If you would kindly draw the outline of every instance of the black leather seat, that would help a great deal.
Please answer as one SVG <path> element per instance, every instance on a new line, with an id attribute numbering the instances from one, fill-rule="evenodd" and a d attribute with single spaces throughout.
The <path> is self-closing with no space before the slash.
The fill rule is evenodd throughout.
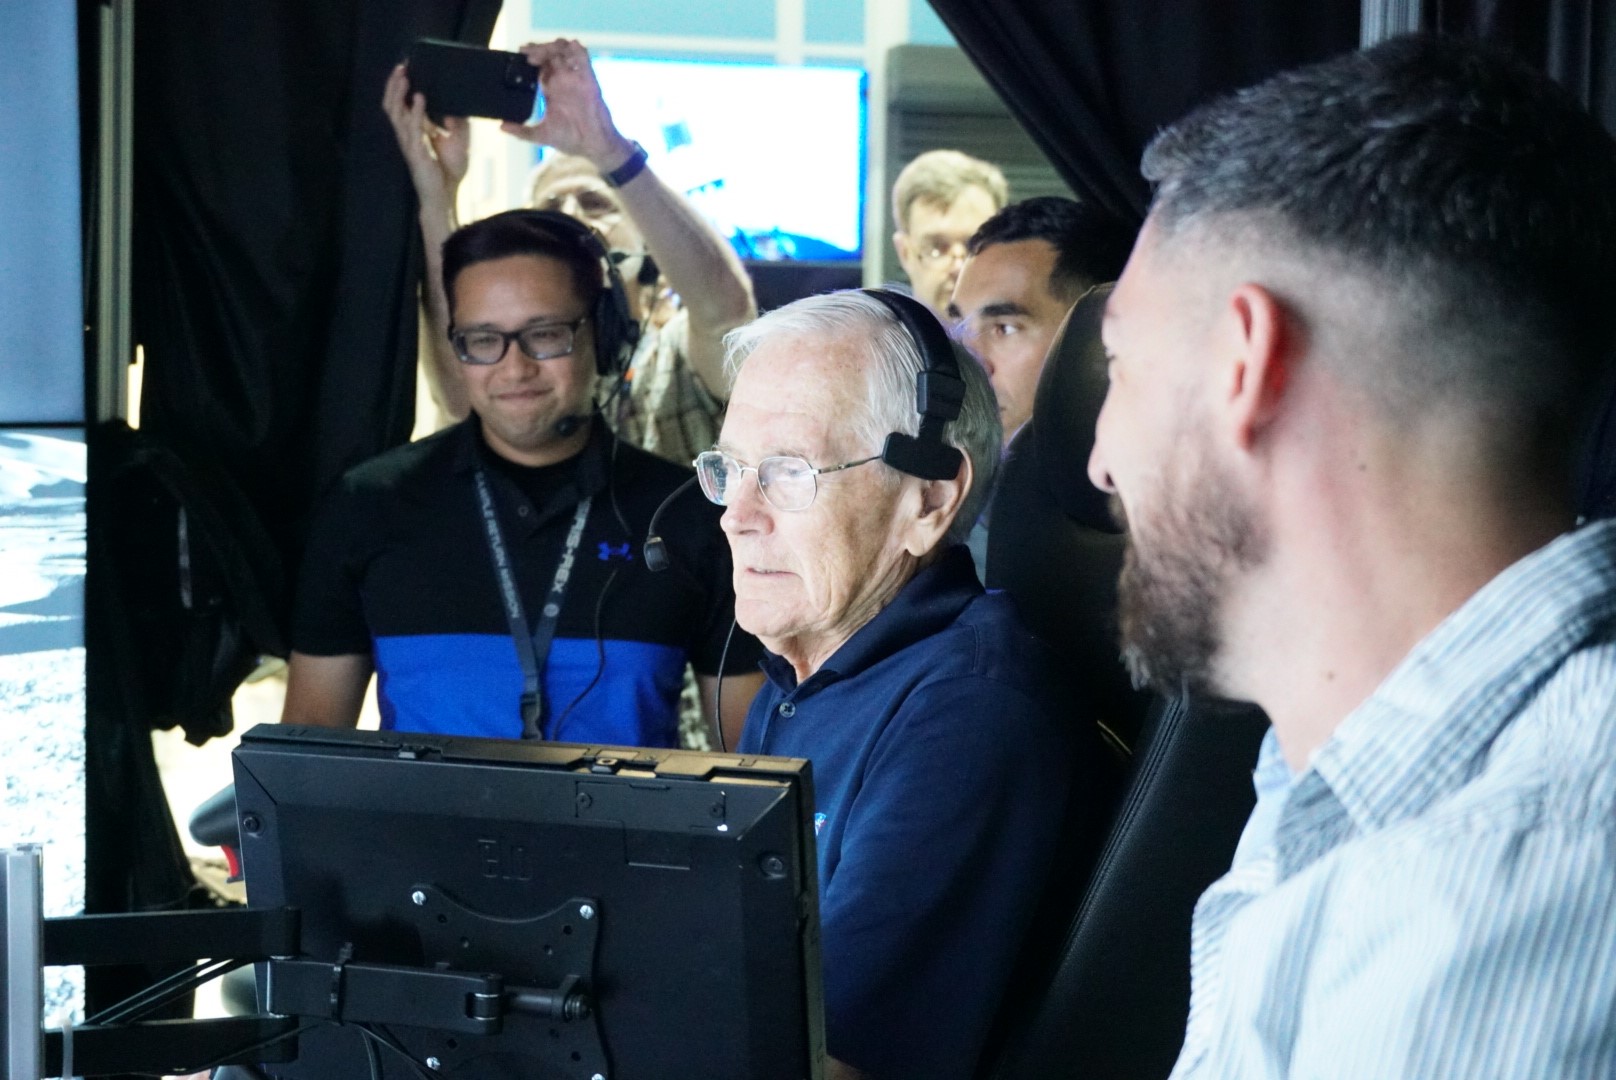
<path id="1" fill-rule="evenodd" d="M 1044 369 L 1030 425 L 1017 437 L 1000 478 L 989 534 L 988 584 L 1011 592 L 1031 628 L 1064 658 L 1073 676 L 1074 721 L 1097 718 L 1127 761 L 1125 784 L 1112 826 L 1099 851 L 1075 829 L 1056 865 L 1016 981 L 1001 1006 L 994 1041 L 978 1073 L 987 1078 L 1063 1077 L 1150 1080 L 1167 1076 L 1181 1046 L 1189 999 L 1189 932 L 1193 907 L 1202 890 L 1225 871 L 1253 802 L 1250 773 L 1267 720 L 1253 707 L 1158 699 L 1132 689 L 1117 655 L 1115 583 L 1125 545 L 1100 493 L 1088 482 L 1086 468 L 1106 382 L 1098 327 L 1109 289 L 1092 291 L 1073 309 Z"/>

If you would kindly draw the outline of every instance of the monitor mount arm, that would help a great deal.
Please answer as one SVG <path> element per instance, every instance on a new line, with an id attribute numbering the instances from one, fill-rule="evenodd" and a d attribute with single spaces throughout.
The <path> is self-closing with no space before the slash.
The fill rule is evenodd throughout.
<path id="1" fill-rule="evenodd" d="M 429 884 L 410 891 L 426 967 L 355 963 L 346 944 L 330 961 L 302 953 L 299 911 L 290 907 L 28 919 L 39 907 L 3 911 L 7 940 L 37 942 L 40 966 L 191 963 L 201 956 L 261 962 L 264 1015 L 214 1019 L 116 1022 L 42 1032 L 40 1069 L 20 1071 L 13 1059 L 2 1080 L 62 1075 L 69 1054 L 74 1076 L 124 1073 L 184 1074 L 211 1065 L 291 1062 L 297 1059 L 297 1032 L 315 1022 L 399 1027 L 398 1041 L 424 1064 L 447 1069 L 484 1048 L 482 1039 L 519 1025 L 544 1025 L 555 1031 L 552 1054 L 575 1070 L 610 1075 L 590 995 L 600 918 L 598 901 L 576 897 L 531 920 L 498 918 L 472 911 Z M 509 976 L 468 971 L 499 955 L 513 939 L 536 934 L 550 944 L 551 971 L 522 973 L 524 985 L 514 985 Z"/>

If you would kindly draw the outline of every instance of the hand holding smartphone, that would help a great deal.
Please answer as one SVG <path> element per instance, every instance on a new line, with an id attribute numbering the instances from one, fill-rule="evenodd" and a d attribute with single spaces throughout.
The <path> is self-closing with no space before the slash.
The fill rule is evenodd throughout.
<path id="1" fill-rule="evenodd" d="M 538 109 L 539 91 L 538 71 L 522 53 L 505 52 L 432 39 L 420 39 L 411 46 L 406 64 L 411 93 L 423 94 L 429 116 L 440 125 L 444 116 L 478 116 L 526 124 Z"/>

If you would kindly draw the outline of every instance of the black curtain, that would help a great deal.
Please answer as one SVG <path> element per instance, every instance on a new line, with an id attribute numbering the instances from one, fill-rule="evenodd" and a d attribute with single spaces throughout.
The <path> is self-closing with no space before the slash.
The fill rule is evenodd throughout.
<path id="1" fill-rule="evenodd" d="M 152 760 L 150 728 L 178 721 L 164 702 L 189 701 L 194 716 L 217 704 L 227 724 L 230 693 L 254 649 L 282 636 L 269 627 L 208 646 L 205 627 L 248 617 L 243 580 L 257 569 L 269 621 L 289 608 L 288 588 L 308 509 L 319 491 L 348 466 L 406 439 L 412 423 L 420 242 L 409 178 L 379 105 L 385 75 L 419 35 L 487 43 L 500 0 L 287 0 L 275 3 L 149 0 L 135 12 L 133 320 L 146 357 L 141 450 L 113 426 L 91 434 L 87 640 L 87 912 L 174 910 L 198 899 Z M 193 554 L 211 562 L 175 566 L 176 499 L 192 490 L 131 485 L 129 466 L 150 452 L 169 465 L 159 478 L 207 477 L 207 508 L 184 497 Z M 151 970 L 101 969 L 91 973 L 92 1011 L 151 981 Z M 164 585 L 203 570 L 240 569 L 211 596 L 239 598 L 212 608 Z M 206 624 L 157 640 L 151 607 Z M 90 73 L 100 61 L 93 35 L 83 37 L 83 65 Z M 203 655 L 187 657 L 183 645 L 200 643 Z"/>
<path id="2" fill-rule="evenodd" d="M 1426 29 L 1488 41 L 1541 68 L 1573 92 L 1610 132 L 1616 133 L 1616 7 L 1604 0 L 1426 0 L 1422 10 L 1422 24 Z"/>
<path id="3" fill-rule="evenodd" d="M 1076 193 L 1125 219 L 1142 220 L 1149 192 L 1138 172 L 1140 154 L 1154 132 L 1200 102 L 1293 66 L 1355 48 L 1359 39 L 1359 0 L 1036 0 L 933 0 L 931 4 L 960 45 Z"/>
<path id="4" fill-rule="evenodd" d="M 410 181 L 379 103 L 386 73 L 420 35 L 486 43 L 501 0 L 292 0 L 282 3 L 219 3 L 215 0 L 151 0 L 137 9 L 135 57 L 133 307 L 137 340 L 146 347 L 143 429 L 180 453 L 219 465 L 241 487 L 289 564 L 294 564 L 309 506 L 318 492 L 347 467 L 407 439 L 413 418 L 416 341 L 415 287 L 422 259 Z"/>

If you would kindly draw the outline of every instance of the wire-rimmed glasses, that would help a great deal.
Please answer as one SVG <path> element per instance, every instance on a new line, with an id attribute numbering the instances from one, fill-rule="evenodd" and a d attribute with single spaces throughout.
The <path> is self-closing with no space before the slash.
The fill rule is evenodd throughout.
<path id="1" fill-rule="evenodd" d="M 744 464 L 724 451 L 710 450 L 699 454 L 693 463 L 702 491 L 709 500 L 721 506 L 728 506 L 746 472 L 754 472 L 762 495 L 774 509 L 789 512 L 805 510 L 813 503 L 817 493 L 817 477 L 822 474 L 840 471 L 878 460 L 880 455 L 822 468 L 812 466 L 808 461 L 798 456 L 780 455 L 765 457 L 755 466 Z"/>

